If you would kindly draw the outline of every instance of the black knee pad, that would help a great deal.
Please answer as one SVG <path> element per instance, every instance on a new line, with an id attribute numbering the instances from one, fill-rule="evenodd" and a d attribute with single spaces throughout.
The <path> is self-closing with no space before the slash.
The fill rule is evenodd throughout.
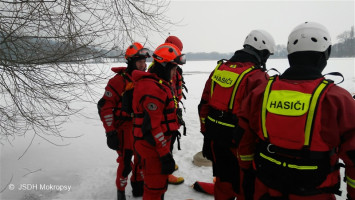
<path id="1" fill-rule="evenodd" d="M 139 197 L 143 196 L 144 186 L 144 181 L 137 181 L 135 182 L 131 182 L 132 189 L 132 193 L 134 197 Z"/>

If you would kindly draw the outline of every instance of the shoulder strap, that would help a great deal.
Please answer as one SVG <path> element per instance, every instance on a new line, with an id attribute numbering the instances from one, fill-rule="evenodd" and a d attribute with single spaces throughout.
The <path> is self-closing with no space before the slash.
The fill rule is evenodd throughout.
<path id="1" fill-rule="evenodd" d="M 311 143 L 313 130 L 316 114 L 317 109 L 321 98 L 320 98 L 324 92 L 325 92 L 329 85 L 330 85 L 334 82 L 327 81 L 329 80 L 323 79 L 325 80 L 321 81 L 314 91 L 311 98 L 309 110 L 307 116 L 306 124 L 305 129 L 305 136 L 304 147 L 309 148 L 309 147 Z"/>
<path id="2" fill-rule="evenodd" d="M 339 82 L 335 84 L 340 84 L 341 83 L 345 81 L 343 80 L 345 80 L 343 75 L 339 72 L 329 72 L 331 73 L 324 74 L 323 77 L 327 76 L 328 75 L 339 76 L 343 79 Z M 334 81 L 330 79 L 326 79 L 329 80 L 327 81 L 334 82 Z"/>
<path id="3" fill-rule="evenodd" d="M 229 110 L 233 110 L 235 95 L 236 97 L 237 91 L 238 89 L 240 84 L 246 75 L 255 69 L 255 67 L 253 66 L 245 70 L 239 75 L 237 80 L 233 89 L 232 95 L 229 102 L 229 107 L 228 105 Z"/>
<path id="4" fill-rule="evenodd" d="M 266 126 L 266 115 L 267 103 L 271 89 L 272 85 L 274 82 L 278 77 L 278 75 L 277 75 L 270 77 L 264 92 L 262 105 L 261 116 L 261 122 L 263 135 L 265 140 L 269 140 L 267 131 Z"/>
<path id="5" fill-rule="evenodd" d="M 133 82 L 131 78 L 124 72 L 123 73 L 119 74 L 125 78 L 123 79 L 125 79 L 129 82 Z"/>

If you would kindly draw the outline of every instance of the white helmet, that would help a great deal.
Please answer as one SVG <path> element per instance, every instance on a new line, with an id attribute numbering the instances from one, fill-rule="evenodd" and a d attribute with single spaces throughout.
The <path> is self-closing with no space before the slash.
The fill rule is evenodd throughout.
<path id="1" fill-rule="evenodd" d="M 275 42 L 272 36 L 267 32 L 263 30 L 254 30 L 249 33 L 244 42 L 244 45 L 242 46 L 249 45 L 253 47 L 258 50 L 268 50 L 272 55 L 274 52 Z"/>
<path id="2" fill-rule="evenodd" d="M 295 27 L 291 33 L 288 38 L 287 48 L 288 54 L 291 54 L 295 52 L 308 51 L 323 52 L 327 50 L 332 44 L 330 35 L 327 29 L 322 25 L 318 23 L 312 22 L 306 22 L 302 24 Z"/>

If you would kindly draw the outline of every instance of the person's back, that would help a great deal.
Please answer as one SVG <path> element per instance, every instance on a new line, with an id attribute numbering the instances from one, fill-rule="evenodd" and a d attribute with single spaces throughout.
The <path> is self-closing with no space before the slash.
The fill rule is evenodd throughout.
<path id="1" fill-rule="evenodd" d="M 243 109 L 238 112 L 240 126 L 245 130 L 245 134 L 241 141 L 238 151 L 241 167 L 247 169 L 251 167 L 251 159 L 254 154 L 254 169 L 257 177 L 255 187 L 254 199 L 273 198 L 280 198 L 292 200 L 303 200 L 310 199 L 314 200 L 335 199 L 334 194 L 339 194 L 340 175 L 339 170 L 339 158 L 343 160 L 346 166 L 346 175 L 348 182 L 348 191 L 349 199 L 354 199 L 355 157 L 355 126 L 351 119 L 355 118 L 355 102 L 347 91 L 337 86 L 330 80 L 325 79 L 321 73 L 325 67 L 330 54 L 331 43 L 329 33 L 322 25 L 315 23 L 306 23 L 297 27 L 290 33 L 288 44 L 288 55 L 290 66 L 281 76 L 270 77 L 267 87 L 257 87 L 246 99 L 242 104 Z"/>
<path id="2" fill-rule="evenodd" d="M 239 167 L 237 159 L 236 150 L 240 136 L 237 132 L 238 126 L 236 113 L 239 108 L 241 100 L 252 90 L 259 85 L 266 84 L 267 78 L 265 71 L 265 63 L 269 56 L 274 50 L 274 40 L 267 32 L 260 30 L 254 30 L 249 34 L 244 43 L 244 49 L 236 51 L 232 58 L 225 62 L 223 60 L 219 61 L 215 69 L 211 74 L 207 81 L 204 89 L 199 107 L 199 114 L 201 121 L 201 131 L 204 137 L 203 155 L 213 163 L 213 174 L 216 178 L 214 193 L 215 199 L 230 199 L 236 197 L 239 199 L 243 198 L 243 193 L 240 189 L 240 180 Z"/>

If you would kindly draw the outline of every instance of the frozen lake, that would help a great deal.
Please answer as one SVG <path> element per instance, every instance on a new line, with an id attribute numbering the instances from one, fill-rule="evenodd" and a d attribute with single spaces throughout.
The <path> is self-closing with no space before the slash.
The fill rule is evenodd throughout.
<path id="1" fill-rule="evenodd" d="M 29 150 L 22 156 L 32 139 L 33 133 L 29 132 L 25 137 L 17 138 L 11 144 L 7 143 L 1 144 L 0 177 L 0 190 L 4 190 L 0 195 L 0 199 L 22 199 L 31 200 L 54 199 L 116 199 L 115 182 L 116 166 L 116 153 L 106 146 L 106 140 L 103 127 L 99 118 L 95 104 L 82 104 L 85 108 L 82 113 L 89 117 L 75 116 L 64 126 L 63 135 L 73 137 L 83 135 L 78 138 L 67 139 L 61 138 L 47 138 L 61 146 L 55 146 L 38 137 L 35 137 Z M 216 65 L 216 61 L 192 61 L 183 66 L 185 81 L 189 91 L 187 98 L 184 102 L 186 109 L 184 116 L 187 127 L 187 136 L 182 136 L 181 145 L 182 151 L 174 150 L 174 157 L 180 169 L 174 174 L 185 177 L 185 182 L 181 185 L 176 186 L 170 185 L 166 196 L 167 200 L 178 200 L 191 198 L 196 200 L 213 199 L 213 197 L 195 192 L 190 186 L 197 180 L 210 182 L 212 178 L 211 167 L 197 167 L 192 164 L 192 156 L 202 149 L 202 136 L 199 131 L 199 120 L 197 112 L 197 108 L 205 82 Z M 340 72 L 345 76 L 345 81 L 339 85 L 348 90 L 351 94 L 355 94 L 355 58 L 331 58 L 324 72 Z M 267 64 L 268 69 L 275 68 L 282 73 L 287 67 L 289 62 L 285 59 L 270 59 Z M 127 184 L 127 199 L 132 199 L 130 185 Z M 125 66 L 124 64 L 113 63 L 104 65 L 104 67 Z M 337 82 L 341 81 L 340 77 L 327 76 Z M 104 93 L 104 84 L 100 93 Z M 343 196 L 337 199 L 345 199 Z M 97 100 L 102 97 L 98 95 Z M 7 185 L 11 183 L 11 188 Z"/>

